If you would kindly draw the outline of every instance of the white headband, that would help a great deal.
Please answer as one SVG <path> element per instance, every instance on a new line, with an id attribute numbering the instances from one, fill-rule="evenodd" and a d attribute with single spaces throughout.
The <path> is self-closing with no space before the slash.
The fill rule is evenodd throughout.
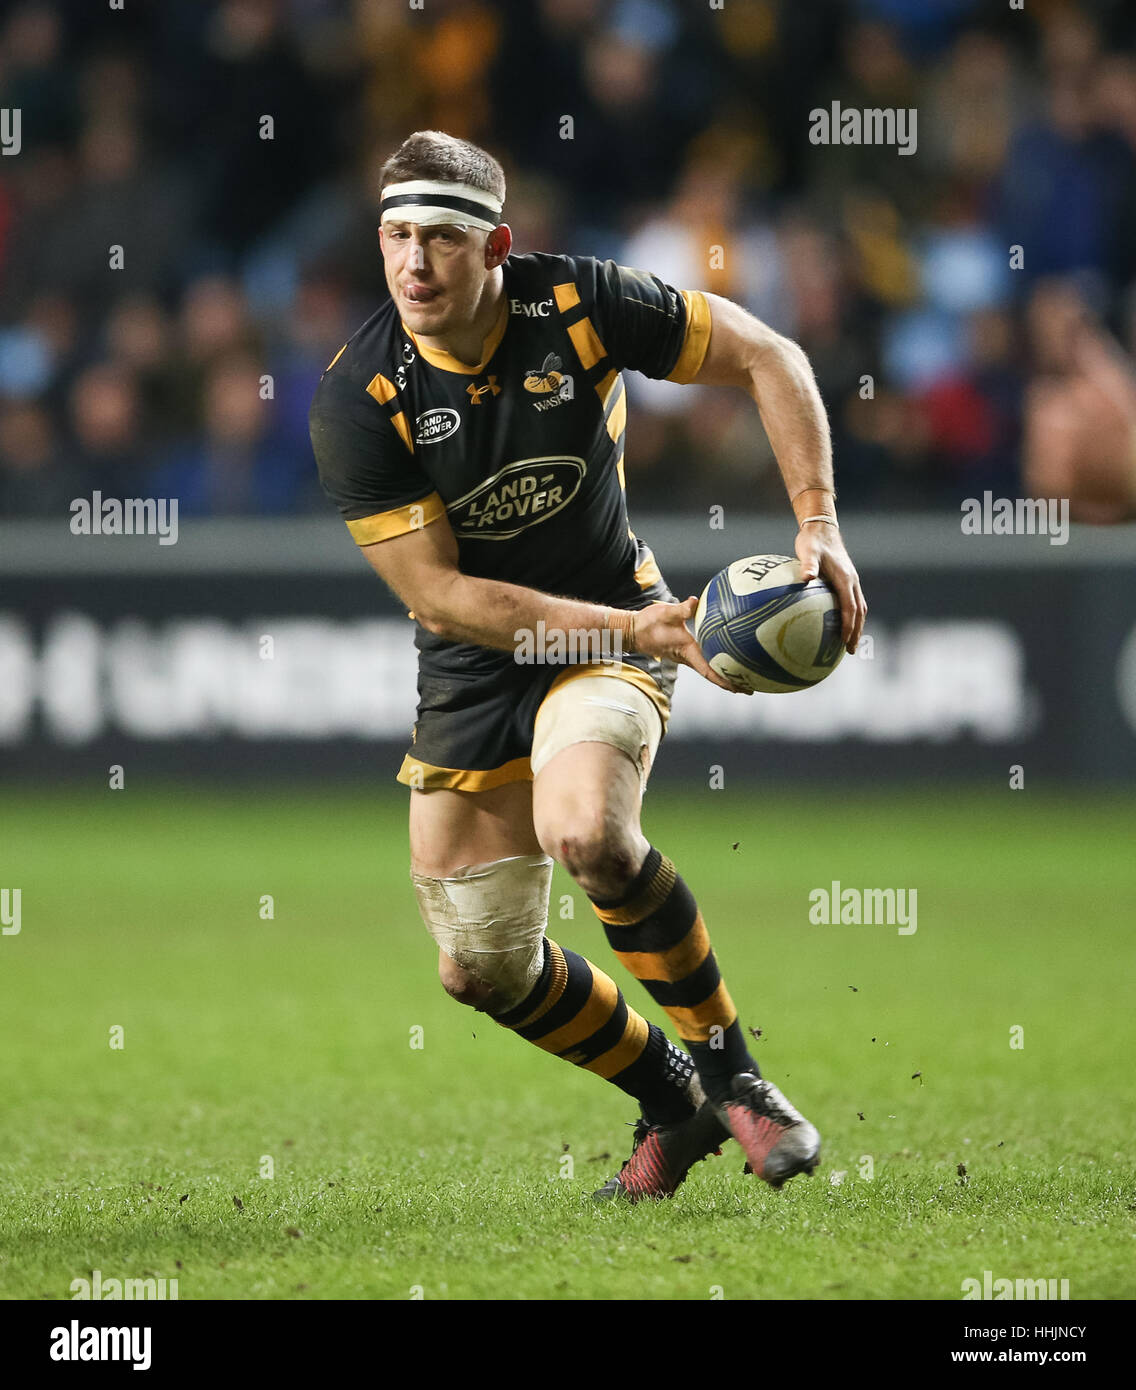
<path id="1" fill-rule="evenodd" d="M 380 206 L 380 223 L 389 220 L 404 221 L 424 226 L 447 224 L 470 226 L 489 231 L 499 225 L 503 203 L 490 193 L 461 183 L 436 180 L 417 180 L 389 185 L 382 190 Z"/>

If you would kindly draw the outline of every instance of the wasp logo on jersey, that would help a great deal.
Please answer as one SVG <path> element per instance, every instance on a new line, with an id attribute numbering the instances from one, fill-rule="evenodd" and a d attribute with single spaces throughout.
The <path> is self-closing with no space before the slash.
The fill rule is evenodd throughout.
<path id="1" fill-rule="evenodd" d="M 460 535 L 490 540 L 505 540 L 514 537 L 526 528 L 546 520 L 565 508 L 578 492 L 586 470 L 585 460 L 578 457 L 547 456 L 522 460 L 510 464 L 446 507 L 452 527 Z"/>
<path id="2" fill-rule="evenodd" d="M 524 389 L 531 393 L 549 397 L 532 403 L 537 411 L 544 411 L 574 399 L 574 382 L 571 376 L 562 372 L 562 360 L 556 353 L 550 353 L 546 357 L 540 369 L 527 371 L 523 380 Z"/>

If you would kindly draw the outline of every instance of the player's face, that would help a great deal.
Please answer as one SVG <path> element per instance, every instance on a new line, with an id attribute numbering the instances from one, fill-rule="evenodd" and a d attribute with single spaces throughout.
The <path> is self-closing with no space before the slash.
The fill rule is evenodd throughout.
<path id="1" fill-rule="evenodd" d="M 413 333 L 437 337 L 466 328 L 475 320 L 495 259 L 487 253 L 487 233 L 477 229 L 446 225 L 421 227 L 416 224 L 386 221 L 379 230 L 388 287 L 403 320 Z"/>

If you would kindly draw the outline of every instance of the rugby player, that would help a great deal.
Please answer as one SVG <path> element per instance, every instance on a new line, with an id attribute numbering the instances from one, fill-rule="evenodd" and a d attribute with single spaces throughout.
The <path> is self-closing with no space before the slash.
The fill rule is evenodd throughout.
<path id="1" fill-rule="evenodd" d="M 446 991 L 534 1045 L 609 1081 L 640 1104 L 631 1157 L 596 1196 L 671 1197 L 693 1164 L 735 1137 L 752 1172 L 775 1186 L 819 1163 L 819 1133 L 758 1071 L 690 888 L 639 825 L 642 794 L 668 720 L 677 662 L 732 690 L 708 665 L 687 626 L 697 601 L 674 599 L 649 548 L 629 528 L 624 491 L 625 369 L 668 380 L 740 387 L 755 399 L 800 523 L 795 546 L 805 576 L 824 575 L 839 595 L 845 644 L 855 650 L 867 608 L 837 525 L 827 419 L 805 353 L 730 301 L 694 290 L 677 291 L 650 274 L 591 258 L 512 253 L 502 168 L 487 152 L 439 131 L 411 134 L 382 169 L 379 234 L 390 298 L 339 351 L 321 378 L 310 413 L 311 436 L 321 479 L 365 557 L 412 614 L 419 660 L 417 721 L 397 780 L 408 786 L 411 877 L 421 915 L 439 950 L 439 975 Z M 554 859 L 587 894 L 617 957 L 668 1016 L 685 1049 L 633 1009 L 607 973 L 545 935 Z M 597 636 L 600 659 L 559 665 L 515 659 L 536 633 Z"/>

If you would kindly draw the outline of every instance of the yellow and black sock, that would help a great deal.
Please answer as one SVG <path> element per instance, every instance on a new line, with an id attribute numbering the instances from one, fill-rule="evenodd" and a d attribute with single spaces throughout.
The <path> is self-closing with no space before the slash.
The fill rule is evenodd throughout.
<path id="1" fill-rule="evenodd" d="M 694 1109 L 687 1090 L 695 1070 L 691 1058 L 668 1039 L 662 1030 L 629 1007 L 615 982 L 583 957 L 545 939 L 543 972 L 527 997 L 513 1009 L 493 1016 L 497 1022 L 539 1047 L 600 1076 L 639 1101 L 650 1123 L 664 1123 L 685 1118 Z"/>
<path id="2" fill-rule="evenodd" d="M 721 977 L 704 923 L 694 898 L 669 859 L 652 847 L 635 879 L 619 900 L 590 900 L 605 928 L 607 939 L 620 960 L 667 1013 L 694 1060 L 702 1084 L 709 1098 L 720 1101 L 729 1097 L 731 1078 L 741 1071 L 761 1075 L 748 1050 L 732 1001 Z"/>

